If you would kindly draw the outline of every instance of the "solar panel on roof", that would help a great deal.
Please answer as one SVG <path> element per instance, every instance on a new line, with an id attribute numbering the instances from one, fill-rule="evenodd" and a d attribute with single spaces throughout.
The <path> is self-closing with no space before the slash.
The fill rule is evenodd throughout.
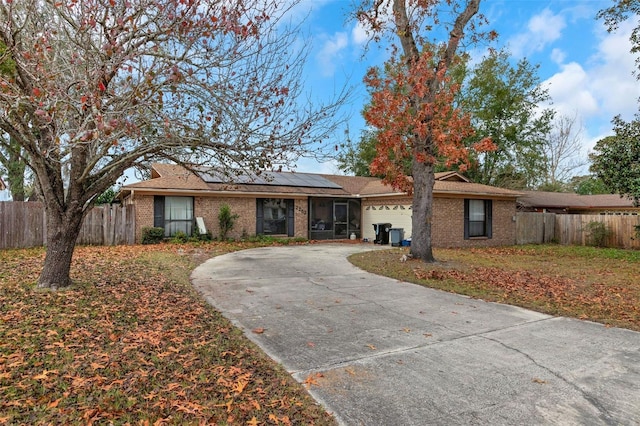
<path id="1" fill-rule="evenodd" d="M 231 179 L 213 170 L 199 171 L 199 175 L 206 183 L 227 183 L 252 185 L 284 186 L 337 189 L 342 189 L 341 186 L 319 175 L 303 173 L 283 172 L 265 172 L 259 176 L 242 174 Z"/>

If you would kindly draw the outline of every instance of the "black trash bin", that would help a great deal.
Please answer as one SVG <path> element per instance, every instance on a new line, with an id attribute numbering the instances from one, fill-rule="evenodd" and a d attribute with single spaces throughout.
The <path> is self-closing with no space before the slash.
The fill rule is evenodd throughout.
<path id="1" fill-rule="evenodd" d="M 392 225 L 391 223 L 375 223 L 373 225 L 375 233 L 376 238 L 374 240 L 374 244 L 379 244 L 384 245 L 389 244 L 389 231 Z"/>

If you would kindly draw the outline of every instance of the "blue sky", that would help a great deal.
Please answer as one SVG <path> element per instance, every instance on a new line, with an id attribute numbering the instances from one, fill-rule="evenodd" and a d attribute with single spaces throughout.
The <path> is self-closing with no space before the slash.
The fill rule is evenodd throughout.
<path id="1" fill-rule="evenodd" d="M 516 60 L 525 57 L 533 64 L 540 65 L 539 78 L 548 89 L 558 114 L 574 116 L 582 123 L 583 158 L 600 138 L 611 134 L 611 119 L 618 114 L 629 121 L 638 109 L 640 82 L 631 74 L 635 68 L 635 57 L 630 54 L 629 34 L 638 23 L 637 17 L 622 25 L 617 33 L 609 34 L 601 21 L 596 21 L 595 16 L 598 11 L 612 4 L 611 0 L 482 0 L 480 11 L 488 17 L 491 26 L 500 36 L 496 47 L 508 47 Z M 304 83 L 312 98 L 324 98 L 348 84 L 354 87 L 354 95 L 350 103 L 344 106 L 345 113 L 350 114 L 349 127 L 351 138 L 357 140 L 365 124 L 359 112 L 368 99 L 362 80 L 368 66 L 383 64 L 387 53 L 373 44 L 365 55 L 366 37 L 361 27 L 347 16 L 353 0 L 302 0 L 291 13 L 291 20 L 298 21 L 306 17 L 304 25 L 311 47 Z M 300 159 L 295 170 L 299 172 L 326 173 L 339 173 L 334 162 L 319 163 L 310 159 Z M 8 191 L 0 191 L 0 201 L 8 198 Z M 479 59 L 484 52 L 476 50 L 473 55 Z M 345 136 L 341 133 L 337 133 L 335 143 Z"/>
<path id="2" fill-rule="evenodd" d="M 633 75 L 635 57 L 630 52 L 629 36 L 633 27 L 639 24 L 637 17 L 622 25 L 615 34 L 607 33 L 603 23 L 594 19 L 598 11 L 613 4 L 611 0 L 482 0 L 480 8 L 490 21 L 490 27 L 500 33 L 496 47 L 508 47 L 515 60 L 525 57 L 533 64 L 538 64 L 540 80 L 549 90 L 555 109 L 562 115 L 575 116 L 582 125 L 583 154 L 585 158 L 595 142 L 611 133 L 611 120 L 617 113 L 630 120 L 638 109 L 640 83 Z M 363 56 L 366 39 L 361 27 L 355 22 L 346 18 L 352 4 L 351 0 L 305 0 L 295 8 L 296 16 L 303 16 L 308 13 L 306 25 L 312 44 L 306 79 L 307 88 L 314 94 L 329 94 L 347 82 L 355 88 L 355 96 L 344 109 L 352 115 L 349 124 L 351 138 L 356 140 L 365 125 L 360 113 L 368 98 L 361 78 L 369 66 L 381 64 L 386 58 L 384 50 L 373 48 Z M 298 162 L 297 171 L 324 173 L 339 172 L 333 162 L 320 163 L 304 159 Z M 472 55 L 479 59 L 484 52 L 478 49 Z"/>

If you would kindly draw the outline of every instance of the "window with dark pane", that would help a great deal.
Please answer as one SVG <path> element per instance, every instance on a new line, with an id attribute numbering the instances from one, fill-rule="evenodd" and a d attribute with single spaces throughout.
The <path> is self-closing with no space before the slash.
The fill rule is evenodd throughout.
<path id="1" fill-rule="evenodd" d="M 464 199 L 464 239 L 481 237 L 490 238 L 492 237 L 492 200 L 470 199 Z"/>
<path id="2" fill-rule="evenodd" d="M 274 234 L 287 235 L 288 233 L 287 220 L 287 209 L 289 200 L 272 198 L 268 199 L 262 199 L 263 215 L 263 234 Z"/>

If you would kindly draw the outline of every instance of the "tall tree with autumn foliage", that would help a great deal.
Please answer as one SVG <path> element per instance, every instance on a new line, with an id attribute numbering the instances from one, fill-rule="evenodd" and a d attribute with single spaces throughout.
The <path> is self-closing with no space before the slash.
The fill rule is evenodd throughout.
<path id="1" fill-rule="evenodd" d="M 10 140 L 22 147 L 23 159 L 34 172 L 42 193 L 47 219 L 47 254 L 38 285 L 49 289 L 70 285 L 69 271 L 76 239 L 84 216 L 96 198 L 111 186 L 126 170 L 143 162 L 165 159 L 219 167 L 222 172 L 262 170 L 288 164 L 334 132 L 336 111 L 343 99 L 339 93 L 335 101 L 321 106 L 304 103 L 301 74 L 307 51 L 295 48 L 300 45 L 297 28 L 287 25 L 282 19 L 295 1 L 283 6 L 278 0 L 235 0 L 219 1 L 197 0 L 7 0 L 0 3 L 0 43 L 6 47 L 0 55 L 0 64 L 11 63 L 11 72 L 0 73 L 0 127 L 9 137 L 0 140 L 0 144 Z"/>
<path id="2" fill-rule="evenodd" d="M 373 99 L 364 114 L 368 123 L 378 130 L 377 156 L 371 165 L 371 173 L 383 175 L 386 182 L 413 195 L 412 238 L 411 255 L 426 262 L 434 261 L 431 238 L 433 207 L 434 168 L 441 161 L 447 166 L 469 161 L 469 149 L 480 151 L 494 149 L 490 139 L 483 139 L 469 148 L 463 143 L 473 132 L 469 117 L 454 106 L 454 97 L 460 86 L 449 81 L 448 74 L 457 57 L 457 52 L 463 41 L 476 41 L 481 37 L 493 38 L 493 33 L 482 34 L 479 27 L 486 22 L 479 12 L 480 0 L 460 1 L 440 0 L 372 0 L 364 3 L 356 13 L 357 17 L 377 41 L 387 34 L 393 38 L 391 56 L 383 70 L 372 68 L 364 78 Z M 411 177 L 404 173 L 403 166 L 408 158 L 411 162 Z M 469 29 L 469 36 L 465 37 L 465 29 Z"/>

